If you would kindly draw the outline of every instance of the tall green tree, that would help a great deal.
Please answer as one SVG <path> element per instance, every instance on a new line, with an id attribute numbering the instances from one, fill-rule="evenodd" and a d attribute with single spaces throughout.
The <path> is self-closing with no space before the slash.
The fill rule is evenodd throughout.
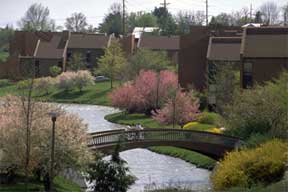
<path id="1" fill-rule="evenodd" d="M 76 52 L 72 54 L 72 58 L 71 59 L 68 63 L 68 69 L 70 70 L 77 71 L 83 69 L 85 66 L 84 59 L 82 54 L 78 52 Z"/>
<path id="2" fill-rule="evenodd" d="M 257 23 L 263 23 L 262 17 L 262 13 L 259 11 L 257 11 L 255 17 L 254 22 Z"/>
<path id="3" fill-rule="evenodd" d="M 135 27 L 157 27 L 157 17 L 156 17 L 151 13 L 141 13 L 143 12 L 133 13 L 132 11 L 128 17 L 127 21 L 128 25 L 128 31 L 132 32 Z"/>
<path id="4" fill-rule="evenodd" d="M 283 6 L 283 13 L 284 25 L 288 25 L 288 2 L 287 4 Z"/>
<path id="5" fill-rule="evenodd" d="M 118 36 L 123 33 L 122 21 L 122 8 L 121 4 L 117 3 L 113 3 L 115 4 L 112 4 L 107 15 L 105 15 L 105 17 L 103 21 L 99 26 L 100 32 L 110 34 L 114 33 L 117 37 Z"/>
<path id="6" fill-rule="evenodd" d="M 158 9 L 156 6 L 153 12 L 153 16 L 154 14 L 157 18 L 157 22 L 159 27 L 160 27 L 162 35 L 175 35 L 177 27 L 176 22 L 171 13 L 169 13 L 167 9 L 163 7 L 159 7 Z"/>
<path id="7" fill-rule="evenodd" d="M 112 90 L 113 86 L 113 81 L 117 78 L 121 78 L 121 77 L 123 74 L 123 69 L 125 65 L 127 62 L 122 49 L 120 43 L 116 41 L 112 41 L 110 45 L 110 46 L 105 49 L 105 55 L 100 58 L 99 61 L 99 69 L 102 73 L 106 75 L 110 78 L 111 88 Z"/>
<path id="8" fill-rule="evenodd" d="M 121 159 L 120 154 L 119 156 L 120 144 L 120 140 L 118 144 L 117 144 L 113 153 L 110 161 L 105 160 L 104 161 L 100 155 L 96 156 L 96 162 L 92 164 L 89 165 L 88 173 L 88 177 L 87 178 L 90 183 L 93 183 L 93 191 L 97 192 L 101 191 L 106 192 L 126 192 L 133 183 L 135 183 L 135 177 L 129 174 L 129 168 L 125 165 L 127 164 L 125 160 Z"/>
<path id="9" fill-rule="evenodd" d="M 163 51 L 153 51 L 146 49 L 139 49 L 131 58 L 129 62 L 128 61 L 128 66 L 127 68 L 128 72 L 125 76 L 129 79 L 127 80 L 132 80 L 137 76 L 138 76 L 140 71 L 143 70 L 153 70 L 159 72 L 163 70 L 167 69 L 171 62 L 167 56 L 167 53 Z"/>
<path id="10" fill-rule="evenodd" d="M 55 21 L 49 17 L 50 12 L 48 8 L 39 3 L 33 3 L 28 9 L 25 14 L 18 23 L 19 27 L 23 30 L 32 31 L 43 31 L 56 30 L 56 28 Z"/>

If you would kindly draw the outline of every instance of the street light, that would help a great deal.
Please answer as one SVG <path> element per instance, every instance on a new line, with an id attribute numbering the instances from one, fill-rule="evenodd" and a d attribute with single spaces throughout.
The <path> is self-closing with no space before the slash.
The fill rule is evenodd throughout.
<path id="1" fill-rule="evenodd" d="M 55 112 L 50 112 L 49 114 L 51 118 L 52 122 L 52 129 L 51 146 L 51 152 L 50 167 L 50 171 L 49 178 L 50 176 L 49 181 L 50 179 L 49 186 L 50 184 L 49 189 L 51 191 L 53 191 L 52 186 L 53 188 L 53 178 L 54 174 L 53 171 L 54 165 L 53 167 L 54 163 L 54 153 L 55 137 L 55 125 L 57 118 L 59 115 L 59 113 Z"/>

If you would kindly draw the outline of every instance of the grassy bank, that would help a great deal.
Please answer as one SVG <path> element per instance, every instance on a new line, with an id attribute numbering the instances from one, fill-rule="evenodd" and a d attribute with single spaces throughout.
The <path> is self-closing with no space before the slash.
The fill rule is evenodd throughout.
<path id="1" fill-rule="evenodd" d="M 163 146 L 165 147 L 160 146 L 162 147 L 151 147 L 149 148 L 151 151 L 175 157 L 182 159 L 192 164 L 195 164 L 197 167 L 202 168 L 209 169 L 209 170 L 213 169 L 214 165 L 215 165 L 216 161 L 204 155 L 200 154 L 196 152 L 191 151 L 184 149 L 173 147 Z"/>
<path id="2" fill-rule="evenodd" d="M 56 177 L 54 183 L 57 192 L 65 192 L 69 191 L 78 192 L 82 192 L 85 190 L 83 190 L 76 184 L 63 178 L 64 177 Z M 0 192 L 17 192 L 24 191 L 25 187 L 25 184 L 23 183 L 16 183 L 18 184 L 10 185 L 0 185 Z M 37 182 L 33 181 L 35 182 L 31 182 L 28 187 L 29 191 L 34 192 L 44 192 L 44 188 L 42 183 Z"/>
<path id="3" fill-rule="evenodd" d="M 105 119 L 111 122 L 124 125 L 132 125 L 141 124 L 143 127 L 148 128 L 171 128 L 174 126 L 170 125 L 163 125 L 158 122 L 149 116 L 148 116 L 144 114 L 135 113 L 131 114 L 127 114 L 123 112 L 119 112 L 119 113 L 110 114 L 106 116 L 105 115 Z M 180 128 L 181 127 L 177 125 L 176 128 Z"/>
<path id="4" fill-rule="evenodd" d="M 6 61 L 7 57 L 8 59 L 9 53 L 4 51 L 0 51 L 0 62 L 2 62 Z"/>
<path id="5" fill-rule="evenodd" d="M 85 87 L 82 92 L 76 89 L 69 91 L 68 92 L 57 88 L 58 87 L 51 88 L 48 93 L 49 94 L 38 92 L 40 91 L 35 90 L 33 94 L 33 98 L 37 100 L 45 101 L 49 102 L 68 103 L 87 104 L 100 105 L 104 105 L 109 106 L 110 104 L 107 94 L 111 91 L 110 86 L 110 82 L 99 82 L 92 86 Z M 15 95 L 19 94 L 19 90 L 18 92 L 17 87 L 14 83 L 9 85 L 0 87 L 0 97 L 9 94 Z"/>

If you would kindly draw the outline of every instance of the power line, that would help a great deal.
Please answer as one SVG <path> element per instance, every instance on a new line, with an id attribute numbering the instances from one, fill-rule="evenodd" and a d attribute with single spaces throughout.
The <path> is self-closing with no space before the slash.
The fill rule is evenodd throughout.
<path id="1" fill-rule="evenodd" d="M 206 0 L 206 26 L 208 26 L 208 21 L 209 17 L 208 14 L 209 16 L 208 11 L 208 0 Z"/>
<path id="2" fill-rule="evenodd" d="M 123 35 L 125 35 L 125 0 L 121 1 L 123 2 L 123 16 L 122 17 L 123 21 L 122 25 L 123 29 Z"/>

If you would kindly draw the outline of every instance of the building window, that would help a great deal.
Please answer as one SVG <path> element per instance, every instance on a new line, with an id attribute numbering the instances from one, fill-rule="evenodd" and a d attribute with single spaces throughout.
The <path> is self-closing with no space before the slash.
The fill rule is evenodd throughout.
<path id="1" fill-rule="evenodd" d="M 86 53 L 86 62 L 89 63 L 91 62 L 91 51 L 88 50 Z"/>
<path id="2" fill-rule="evenodd" d="M 70 51 L 69 49 L 67 52 L 67 60 L 68 62 L 71 61 L 72 53 L 71 49 Z"/>
<path id="3" fill-rule="evenodd" d="M 39 60 L 36 60 L 35 63 L 35 77 L 39 77 L 40 75 L 40 65 Z"/>
<path id="4" fill-rule="evenodd" d="M 209 62 L 208 65 L 208 83 L 210 84 L 214 84 L 215 82 L 215 78 L 217 70 L 217 68 L 216 63 L 212 62 Z"/>
<path id="5" fill-rule="evenodd" d="M 250 62 L 244 62 L 243 69 L 243 88 L 247 89 L 252 88 L 253 84 L 253 79 L 252 75 L 253 69 L 253 64 Z"/>

